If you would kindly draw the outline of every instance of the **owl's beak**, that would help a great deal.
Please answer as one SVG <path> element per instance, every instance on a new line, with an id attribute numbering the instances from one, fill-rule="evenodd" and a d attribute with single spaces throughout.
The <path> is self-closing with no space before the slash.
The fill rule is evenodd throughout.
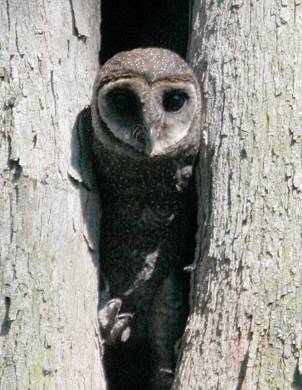
<path id="1" fill-rule="evenodd" d="M 155 145 L 156 139 L 156 134 L 155 130 L 151 127 L 147 129 L 146 128 L 145 146 L 145 153 L 151 156 Z"/>
<path id="2" fill-rule="evenodd" d="M 154 151 L 157 139 L 158 130 L 154 127 L 150 126 L 146 131 L 146 138 L 145 151 L 149 156 L 153 156 L 154 155 Z"/>

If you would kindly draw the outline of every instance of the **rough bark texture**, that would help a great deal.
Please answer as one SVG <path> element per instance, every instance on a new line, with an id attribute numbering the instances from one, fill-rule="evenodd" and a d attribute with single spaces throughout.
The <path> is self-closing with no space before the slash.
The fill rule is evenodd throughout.
<path id="1" fill-rule="evenodd" d="M 101 365 L 97 321 L 98 283 L 97 248 L 99 215 L 97 198 L 94 191 L 81 179 L 81 168 L 76 164 L 79 159 L 79 150 L 76 129 L 72 132 L 78 113 L 90 99 L 92 85 L 98 64 L 100 12 L 98 0 L 37 1 L 0 0 L 0 252 L 0 388 L 5 390 L 42 389 L 104 389 L 103 369 Z"/>
<path id="2" fill-rule="evenodd" d="M 302 153 L 301 142 L 302 98 L 302 5 L 300 0 L 229 1 L 204 0 L 195 2 L 192 21 L 193 29 L 189 54 L 189 59 L 198 75 L 203 89 L 203 127 L 208 131 L 207 164 L 200 163 L 201 184 L 200 227 L 199 242 L 198 264 L 193 282 L 192 308 L 186 333 L 183 357 L 174 389 L 279 389 L 302 388 L 301 332 L 302 294 L 301 278 L 302 228 Z"/>

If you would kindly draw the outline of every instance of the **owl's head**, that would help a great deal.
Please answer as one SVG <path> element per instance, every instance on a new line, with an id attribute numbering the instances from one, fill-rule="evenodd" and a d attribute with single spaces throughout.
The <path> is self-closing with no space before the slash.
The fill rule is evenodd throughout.
<path id="1" fill-rule="evenodd" d="M 198 84 L 194 75 L 187 63 L 176 54 L 166 49 L 154 48 L 147 48 L 118 53 L 103 65 L 96 78 L 91 106 L 93 126 L 97 139 L 106 144 L 113 144 L 117 147 L 130 148 L 132 153 L 143 155 L 150 157 L 167 154 L 177 148 L 190 139 L 196 139 L 200 131 L 200 93 Z"/>

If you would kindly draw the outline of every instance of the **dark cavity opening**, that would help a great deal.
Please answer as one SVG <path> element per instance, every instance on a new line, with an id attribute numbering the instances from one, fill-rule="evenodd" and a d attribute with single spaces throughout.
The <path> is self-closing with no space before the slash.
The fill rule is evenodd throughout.
<path id="1" fill-rule="evenodd" d="M 103 0 L 101 12 L 102 21 L 101 26 L 101 32 L 102 46 L 100 56 L 100 62 L 103 63 L 115 54 L 121 51 L 128 50 L 139 47 L 164 47 L 174 51 L 185 58 L 186 54 L 189 31 L 190 0 L 151 0 L 147 1 L 137 0 L 127 0 L 123 1 L 115 0 Z"/>

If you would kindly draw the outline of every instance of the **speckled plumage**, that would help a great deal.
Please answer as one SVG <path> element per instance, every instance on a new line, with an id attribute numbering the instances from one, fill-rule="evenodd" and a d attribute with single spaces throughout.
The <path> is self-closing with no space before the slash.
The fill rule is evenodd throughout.
<path id="1" fill-rule="evenodd" d="M 191 69 L 179 56 L 165 49 L 148 48 L 119 53 L 104 65 L 96 78 L 91 106 L 93 129 L 93 150 L 100 182 L 102 209 L 101 256 L 101 271 L 109 279 L 110 297 L 122 299 L 122 311 L 135 313 L 131 325 L 131 335 L 128 341 L 112 347 L 108 355 L 110 370 L 119 370 L 119 379 L 109 373 L 109 378 L 112 382 L 110 389 L 168 389 L 172 378 L 166 373 L 175 368 L 174 347 L 183 330 L 187 307 L 187 282 L 183 267 L 193 261 L 194 219 L 194 192 L 192 175 L 194 162 L 198 152 L 200 135 L 200 103 L 199 86 Z M 144 126 L 160 119 L 162 126 L 166 126 L 158 136 L 161 143 L 154 155 L 138 148 L 134 142 L 128 144 L 111 132 L 110 113 L 106 122 L 102 116 L 102 91 L 121 80 L 139 90 Z M 177 135 L 170 136 L 174 125 L 173 118 L 165 120 L 164 113 L 156 113 L 156 105 L 147 94 L 161 94 L 161 89 L 173 86 L 181 87 L 188 84 L 189 101 L 187 110 L 191 110 L 181 123 L 190 121 L 190 126 L 184 137 L 173 144 L 173 140 Z"/>

